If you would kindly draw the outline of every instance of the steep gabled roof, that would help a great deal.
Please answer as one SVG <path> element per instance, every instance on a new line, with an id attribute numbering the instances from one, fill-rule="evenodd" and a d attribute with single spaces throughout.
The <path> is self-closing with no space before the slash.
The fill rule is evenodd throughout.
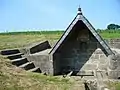
<path id="1" fill-rule="evenodd" d="M 62 36 L 52 49 L 50 52 L 50 54 L 54 54 L 56 51 L 58 49 L 65 39 L 69 34 L 75 25 L 78 21 L 82 21 L 87 27 L 89 30 L 97 40 L 103 48 L 108 55 L 114 54 L 110 48 L 102 38 L 96 31 L 95 29 L 90 23 L 83 15 L 81 11 L 81 8 L 78 8 L 78 12 L 75 18 L 74 19 L 68 27 Z"/>

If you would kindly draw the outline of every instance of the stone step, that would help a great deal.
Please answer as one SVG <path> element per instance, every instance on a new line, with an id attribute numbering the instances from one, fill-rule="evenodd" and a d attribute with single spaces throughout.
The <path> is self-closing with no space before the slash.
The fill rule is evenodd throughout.
<path id="1" fill-rule="evenodd" d="M 6 57 L 11 60 L 21 58 L 23 57 L 20 55 L 24 55 L 21 53 L 16 53 L 18 54 L 7 55 Z"/>
<path id="2" fill-rule="evenodd" d="M 27 71 L 33 72 L 37 72 L 41 73 L 41 71 L 39 67 L 36 67 Z"/>
<path id="3" fill-rule="evenodd" d="M 28 62 L 19 66 L 20 68 L 24 68 L 25 70 L 29 70 L 35 68 L 35 64 L 34 66 L 33 62 Z"/>
<path id="4" fill-rule="evenodd" d="M 109 79 L 108 78 L 108 76 L 106 72 L 102 72 L 102 76 L 103 80 Z"/>
<path id="5" fill-rule="evenodd" d="M 17 49 L 10 49 L 8 50 L 4 50 L 0 51 L 0 54 L 3 55 L 9 55 L 19 53 L 21 52 Z"/>
<path id="6" fill-rule="evenodd" d="M 18 66 L 19 66 L 28 62 L 27 58 L 19 58 L 17 59 L 11 60 L 12 64 Z"/>
<path id="7" fill-rule="evenodd" d="M 108 79 L 108 77 L 107 73 L 103 71 L 104 72 L 100 72 L 98 71 L 97 70 L 96 75 L 98 79 L 102 79 L 103 80 Z"/>

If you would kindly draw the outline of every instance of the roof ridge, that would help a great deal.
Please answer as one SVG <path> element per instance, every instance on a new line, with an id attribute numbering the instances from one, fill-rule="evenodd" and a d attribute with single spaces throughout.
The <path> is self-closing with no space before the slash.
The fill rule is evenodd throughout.
<path id="1" fill-rule="evenodd" d="M 55 45 L 50 52 L 50 54 L 54 54 L 54 53 L 59 47 L 63 42 L 65 39 L 69 34 L 72 30 L 74 26 L 75 26 L 78 21 L 82 21 L 93 35 L 97 40 L 101 46 L 102 46 L 106 53 L 110 55 L 113 54 L 114 54 L 110 48 L 107 44 L 97 32 L 90 22 L 85 18 L 82 14 L 81 8 L 78 8 L 78 12 L 76 16 L 68 27 L 64 33 Z"/>

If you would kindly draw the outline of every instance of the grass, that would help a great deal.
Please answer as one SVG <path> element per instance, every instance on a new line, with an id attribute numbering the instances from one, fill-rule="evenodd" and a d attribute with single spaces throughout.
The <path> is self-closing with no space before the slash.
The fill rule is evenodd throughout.
<path id="1" fill-rule="evenodd" d="M 120 82 L 118 81 L 110 81 L 106 83 L 109 85 L 109 89 L 112 90 L 120 90 Z"/>
<path id="2" fill-rule="evenodd" d="M 98 31 L 101 36 L 105 39 L 113 39 L 120 38 L 120 30 L 100 30 L 102 31 Z"/>
<path id="3" fill-rule="evenodd" d="M 60 77 L 47 76 L 36 73 L 27 72 L 23 70 L 12 65 L 10 61 L 6 59 L 1 56 L 0 57 L 0 90 L 78 90 L 73 88 L 76 86 L 76 83 L 74 81 L 70 81 L 70 79 L 67 79 Z M 82 82 L 79 86 L 78 84 L 77 87 L 77 88 L 81 88 L 81 90 L 84 89 L 81 86 Z"/>
<path id="4" fill-rule="evenodd" d="M 1 33 L 0 36 L 0 50 L 2 49 L 15 48 L 24 47 L 28 45 L 30 45 L 34 43 L 37 43 L 43 41 L 48 40 L 52 46 L 53 46 L 58 39 L 59 39 L 63 32 L 61 31 L 57 31 L 47 32 L 43 31 L 41 32 L 22 32 L 18 33 L 20 32 L 6 33 Z"/>
<path id="5" fill-rule="evenodd" d="M 62 36 L 63 32 L 64 31 L 30 31 L 32 32 L 28 31 L 30 32 L 12 32 L 4 33 L 0 33 L 0 50 L 3 49 L 15 48 L 24 47 L 30 45 L 34 43 L 38 43 L 42 41 L 48 40 L 52 46 L 56 43 L 58 39 Z M 120 30 L 98 30 L 99 34 L 105 39 L 113 39 L 120 38 Z"/>

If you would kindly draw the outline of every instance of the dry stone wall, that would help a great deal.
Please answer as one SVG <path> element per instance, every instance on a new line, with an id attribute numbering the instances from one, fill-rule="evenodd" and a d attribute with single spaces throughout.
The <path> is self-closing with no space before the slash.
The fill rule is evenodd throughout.
<path id="1" fill-rule="evenodd" d="M 114 54 L 116 55 L 111 55 L 110 54 L 109 59 L 108 72 L 109 78 L 113 79 L 117 79 L 120 78 L 120 54 Z"/>
<path id="2" fill-rule="evenodd" d="M 105 40 L 110 47 L 113 48 L 119 48 L 120 50 L 120 39 L 108 39 L 110 40 Z"/>
<path id="3" fill-rule="evenodd" d="M 82 69 L 89 70 L 107 70 L 106 64 L 107 66 L 108 62 L 108 58 L 107 57 L 99 47 L 98 49 L 96 49 L 94 53 L 93 53 L 89 59 L 83 67 Z"/>

